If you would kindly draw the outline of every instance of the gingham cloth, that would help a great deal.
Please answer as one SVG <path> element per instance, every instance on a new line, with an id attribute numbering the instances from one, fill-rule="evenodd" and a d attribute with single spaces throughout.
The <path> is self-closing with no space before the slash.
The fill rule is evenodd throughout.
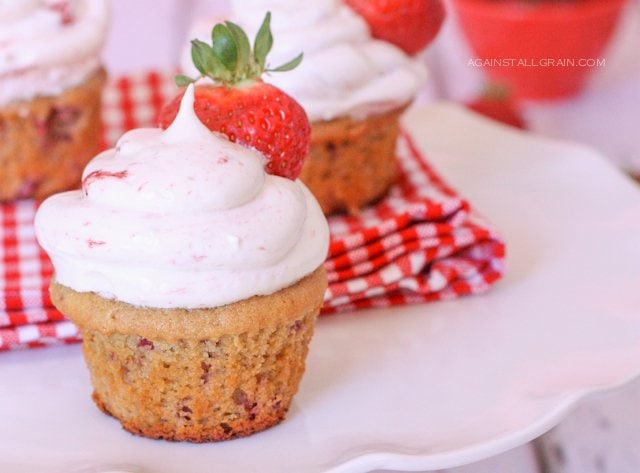
<path id="1" fill-rule="evenodd" d="M 329 285 L 323 310 L 325 314 L 357 309 L 441 300 L 486 291 L 503 273 L 504 245 L 500 237 L 471 208 L 468 202 L 462 199 L 440 179 L 414 145 L 409 135 L 403 133 L 398 144 L 398 157 L 401 169 L 400 179 L 387 198 L 358 216 L 342 216 L 329 219 L 332 236 L 327 266 Z M 46 255 L 37 245 L 32 224 L 37 205 L 35 201 L 22 201 L 14 204 L 0 206 L 0 350 L 42 346 L 80 341 L 77 328 L 52 307 L 47 286 L 54 271 Z M 176 93 L 171 76 L 155 73 L 119 78 L 109 83 L 104 93 L 103 136 L 105 144 L 113 144 L 124 131 L 135 127 L 152 126 L 162 104 Z"/>

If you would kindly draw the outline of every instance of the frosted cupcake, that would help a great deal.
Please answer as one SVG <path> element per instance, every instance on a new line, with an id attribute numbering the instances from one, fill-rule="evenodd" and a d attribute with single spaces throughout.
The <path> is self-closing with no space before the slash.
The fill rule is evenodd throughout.
<path id="1" fill-rule="evenodd" d="M 232 3 L 231 19 L 252 32 L 257 31 L 265 12 L 269 10 L 273 13 L 274 48 L 271 59 L 275 63 L 282 62 L 302 50 L 306 57 L 300 66 L 289 74 L 267 76 L 265 80 L 284 90 L 301 104 L 307 113 L 312 127 L 311 149 L 302 171 L 301 178 L 317 198 L 326 214 L 342 211 L 355 212 L 384 195 L 396 179 L 395 149 L 399 117 L 424 84 L 427 75 L 424 65 L 389 43 L 372 39 L 367 25 L 361 17 L 337 0 L 314 0 L 302 3 L 291 0 L 237 0 Z M 207 38 L 213 22 L 204 20 L 195 25 L 189 37 Z M 182 69 L 191 73 L 193 69 L 186 51 L 182 61 Z"/>
<path id="2" fill-rule="evenodd" d="M 280 422 L 284 417 L 304 371 L 307 348 L 327 284 L 323 264 L 328 248 L 328 226 L 319 206 L 306 187 L 297 181 L 264 173 L 265 157 L 210 131 L 197 119 L 193 109 L 193 89 L 186 92 L 177 118 L 168 129 L 140 129 L 127 132 L 113 149 L 98 155 L 84 170 L 82 190 L 55 195 L 42 204 L 35 219 L 38 238 L 55 266 L 55 279 L 51 287 L 51 299 L 58 309 L 77 324 L 82 333 L 84 354 L 92 377 L 95 403 L 105 412 L 117 418 L 128 431 L 148 437 L 203 442 L 248 435 Z"/>
<path id="3" fill-rule="evenodd" d="M 106 36 L 108 19 L 106 0 L 5 0 L 0 3 L 0 168 L 0 202 L 22 198 L 41 197 L 79 185 L 83 167 L 98 151 L 100 135 L 100 106 L 101 88 L 105 79 L 99 55 Z"/>

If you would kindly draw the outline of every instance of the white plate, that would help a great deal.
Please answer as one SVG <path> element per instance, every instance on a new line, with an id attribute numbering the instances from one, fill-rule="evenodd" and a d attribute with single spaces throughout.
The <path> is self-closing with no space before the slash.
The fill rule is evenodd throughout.
<path id="1" fill-rule="evenodd" d="M 287 420 L 275 428 L 249 438 L 208 445 L 174 444 L 137 438 L 121 430 L 117 422 L 99 413 L 90 400 L 90 387 L 78 346 L 4 354 L 0 355 L 0 471 L 14 473 L 92 471 L 124 471 L 166 473 L 215 471 L 250 472 L 359 472 L 380 468 L 413 470 L 446 468 L 479 460 L 531 440 L 557 423 L 573 404 L 588 393 L 617 386 L 640 374 L 640 191 L 602 157 L 583 147 L 543 140 L 495 126 L 450 106 L 436 106 L 412 111 L 406 124 L 437 168 L 502 230 L 508 241 L 508 276 L 487 295 L 431 304 L 329 317 L 321 320 L 311 348 L 306 375 Z"/>

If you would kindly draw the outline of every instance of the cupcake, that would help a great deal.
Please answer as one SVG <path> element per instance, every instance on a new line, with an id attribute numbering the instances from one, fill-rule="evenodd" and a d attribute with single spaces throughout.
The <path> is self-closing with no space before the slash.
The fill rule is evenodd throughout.
<path id="1" fill-rule="evenodd" d="M 192 86 L 183 97 L 177 118 L 168 129 L 137 129 L 125 133 L 114 148 L 98 155 L 83 171 L 82 190 L 53 195 L 40 206 L 36 218 L 37 239 L 50 256 L 56 271 L 50 290 L 53 304 L 79 327 L 83 340 L 83 350 L 93 385 L 93 399 L 100 409 L 118 419 L 127 431 L 147 437 L 180 441 L 207 442 L 249 435 L 282 421 L 303 375 L 307 350 L 327 284 L 323 264 L 328 248 L 328 225 L 317 202 L 301 182 L 266 173 L 264 155 L 209 131 L 195 116 Z"/>
<path id="2" fill-rule="evenodd" d="M 106 35 L 108 16 L 106 0 L 13 0 L 0 2 L 0 168 L 0 202 L 24 198 L 39 198 L 79 185 L 83 167 L 97 153 L 100 142 L 100 112 L 101 90 L 105 77 L 99 57 Z"/>
<path id="3" fill-rule="evenodd" d="M 299 50 L 304 52 L 305 58 L 300 67 L 288 74 L 266 76 L 265 80 L 287 92 L 304 107 L 311 123 L 312 133 L 310 153 L 303 167 L 301 178 L 316 197 L 326 214 L 347 211 L 353 213 L 383 196 L 394 182 L 397 175 L 395 148 L 399 128 L 398 119 L 426 81 L 426 70 L 423 64 L 388 42 L 373 39 L 364 19 L 338 0 L 314 0 L 303 4 L 292 0 L 240 0 L 232 2 L 231 20 L 251 31 L 257 31 L 264 12 L 270 10 L 273 15 L 273 30 L 276 38 L 272 60 L 281 61 Z M 210 31 L 211 22 L 206 20 L 197 23 L 191 31 L 191 37 L 206 38 Z M 193 72 L 186 51 L 180 64 L 183 70 Z"/>

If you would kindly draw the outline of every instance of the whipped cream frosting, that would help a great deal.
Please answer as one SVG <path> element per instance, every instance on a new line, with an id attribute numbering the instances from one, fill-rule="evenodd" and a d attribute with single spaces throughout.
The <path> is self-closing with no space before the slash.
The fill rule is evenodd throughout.
<path id="1" fill-rule="evenodd" d="M 374 114 L 382 113 L 408 104 L 424 85 L 427 73 L 423 62 L 410 57 L 390 43 L 372 39 L 365 20 L 339 0 L 310 0 L 303 2 L 295 0 L 233 0 L 230 19 L 243 27 L 253 39 L 267 11 L 271 11 L 274 48 L 268 59 L 272 66 L 278 66 L 304 52 L 305 58 L 299 67 L 290 72 L 266 75 L 263 79 L 282 89 L 297 100 L 305 109 L 311 121 L 322 121 L 347 116 L 359 119 Z M 209 19 L 196 22 L 189 37 L 210 42 L 211 27 L 219 20 Z M 187 46 L 181 59 L 182 70 L 195 76 L 197 72 L 191 63 L 190 52 Z"/>
<path id="2" fill-rule="evenodd" d="M 56 95 L 82 82 L 100 67 L 99 53 L 106 38 L 108 19 L 107 0 L 0 0 L 0 105 L 35 97 Z"/>
<path id="3" fill-rule="evenodd" d="M 168 129 L 135 129 L 123 135 L 115 148 L 99 154 L 84 170 L 82 190 L 67 192 L 50 197 L 38 209 L 35 224 L 38 240 L 53 261 L 56 281 L 79 292 L 96 292 L 102 296 L 140 306 L 163 308 L 193 308 L 216 307 L 259 295 L 271 294 L 295 283 L 318 268 L 326 259 L 329 238 L 328 225 L 316 200 L 302 183 L 265 173 L 265 158 L 256 151 L 231 142 L 221 135 L 213 134 L 198 120 L 193 109 L 193 90 L 191 85 L 184 96 L 177 118 Z"/>

